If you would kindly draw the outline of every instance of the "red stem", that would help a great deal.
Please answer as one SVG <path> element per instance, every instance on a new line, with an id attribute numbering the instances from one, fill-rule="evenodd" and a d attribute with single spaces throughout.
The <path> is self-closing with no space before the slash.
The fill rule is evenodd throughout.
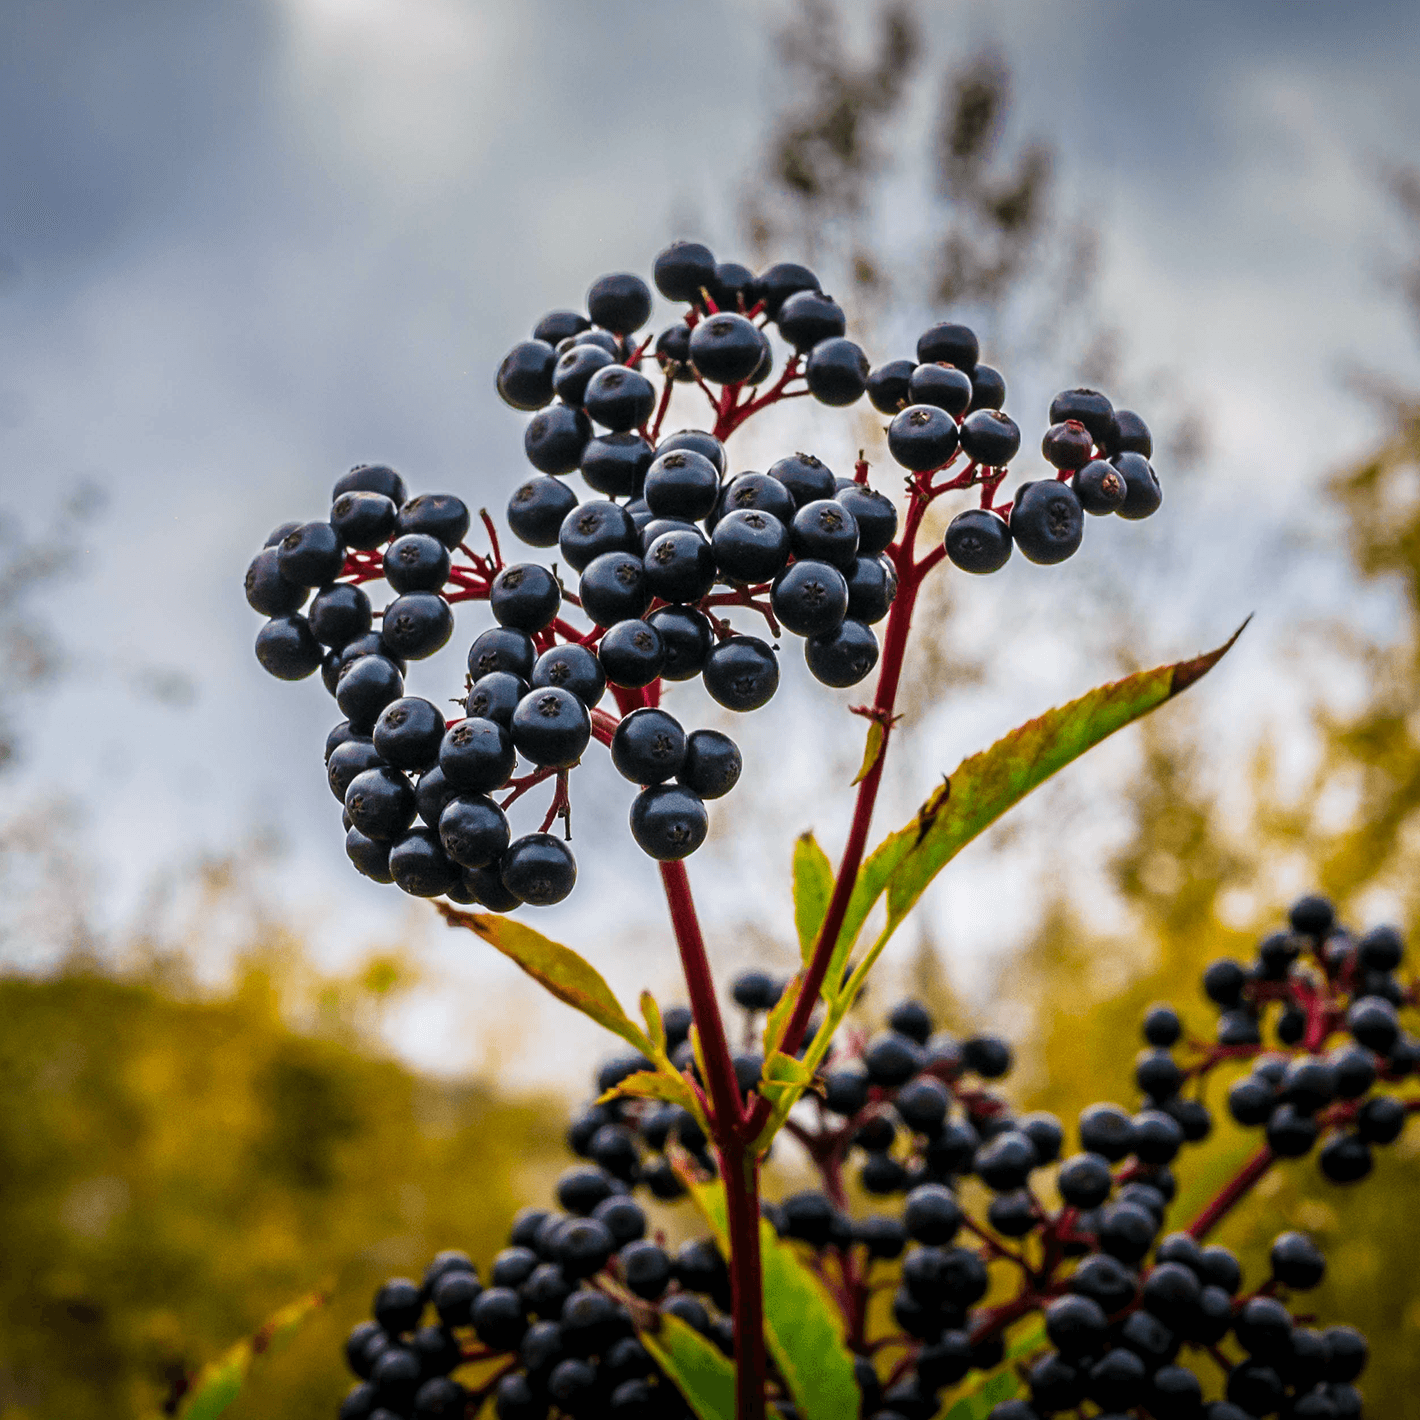
<path id="1" fill-rule="evenodd" d="M 1233 1207 L 1241 1200 L 1269 1169 L 1276 1157 L 1269 1146 L 1264 1145 L 1214 1197 L 1185 1230 L 1194 1238 L 1201 1241 L 1216 1227 Z"/>
<path id="2" fill-rule="evenodd" d="M 742 1420 L 763 1420 L 767 1362 L 764 1333 L 757 1159 L 748 1145 L 738 1083 L 685 867 L 680 861 L 661 863 L 660 869 L 701 1049 L 713 1111 L 711 1123 L 726 1193 L 736 1361 L 737 1416 Z"/>

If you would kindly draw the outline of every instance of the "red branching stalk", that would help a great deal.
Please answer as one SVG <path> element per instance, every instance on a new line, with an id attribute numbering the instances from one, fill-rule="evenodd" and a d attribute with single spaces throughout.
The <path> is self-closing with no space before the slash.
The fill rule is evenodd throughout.
<path id="1" fill-rule="evenodd" d="M 1266 1173 L 1276 1158 L 1270 1147 L 1264 1144 L 1206 1206 L 1185 1230 L 1194 1238 L 1202 1241 Z"/>

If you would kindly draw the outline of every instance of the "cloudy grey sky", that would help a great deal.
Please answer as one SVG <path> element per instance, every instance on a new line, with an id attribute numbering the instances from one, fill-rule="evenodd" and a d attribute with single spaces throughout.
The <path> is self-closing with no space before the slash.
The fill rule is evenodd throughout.
<path id="1" fill-rule="evenodd" d="M 333 712 L 319 686 L 271 682 L 250 657 L 256 622 L 239 592 L 245 562 L 277 521 L 321 514 L 332 478 L 354 461 L 389 460 L 419 486 L 501 508 L 521 469 L 521 423 L 491 391 L 496 360 L 547 306 L 573 304 L 602 270 L 641 268 L 687 222 L 733 256 L 735 202 L 777 92 L 769 41 L 778 8 L 743 0 L 508 5 L 462 0 L 268 0 L 246 3 L 23 1 L 0 8 L 0 506 L 38 528 L 65 488 L 90 480 L 108 493 L 77 574 L 42 607 L 70 653 L 70 675 L 29 710 L 24 764 L 0 782 L 4 814 L 67 795 L 76 808 L 62 835 L 86 866 L 76 890 L 110 928 L 133 921 L 156 874 L 274 828 L 285 845 L 270 884 L 331 960 L 411 930 L 436 977 L 506 991 L 509 972 L 428 925 L 426 911 L 349 873 L 318 753 Z M 1378 278 L 1395 229 L 1377 175 L 1386 162 L 1420 160 L 1420 11 L 1412 5 L 1042 3 L 923 4 L 936 64 L 995 41 L 1017 73 L 1018 131 L 1044 133 L 1059 149 L 1062 199 L 1105 234 L 1102 316 L 1127 328 L 1130 369 L 1168 368 L 1211 409 L 1213 453 L 1128 551 L 1113 527 L 1079 557 L 1118 558 L 1150 655 L 1188 654 L 1258 610 L 1255 669 L 1220 687 L 1218 704 L 1236 713 L 1295 620 L 1339 601 L 1383 625 L 1384 603 L 1356 604 L 1308 502 L 1323 472 L 1373 432 L 1371 413 L 1341 385 L 1345 367 L 1367 362 L 1405 381 L 1420 378 L 1410 327 Z M 582 854 L 583 887 L 539 926 L 592 946 L 619 985 L 671 979 L 664 936 L 624 933 L 616 912 L 656 882 L 619 827 L 629 793 L 603 768 L 588 768 L 581 824 L 611 824 L 611 848 Z M 750 948 L 730 931 L 749 898 L 782 924 L 788 834 L 805 824 L 795 798 L 752 764 L 742 809 L 784 845 L 781 862 L 728 846 L 706 851 L 707 912 L 730 959 Z M 1069 636 L 1038 620 L 1019 637 L 1018 675 L 940 727 L 940 769 L 1012 722 L 1112 672 L 1034 653 Z M 476 1054 L 461 990 L 425 998 L 401 1026 L 401 1045 L 426 1062 Z M 793 683 L 762 729 L 796 744 L 786 777 L 807 784 L 845 740 L 793 734 L 805 700 Z M 949 945 L 990 914 L 969 889 L 939 915 Z M 456 649 L 410 676 L 415 691 L 445 696 L 459 675 Z M 154 698 L 153 680 L 178 669 L 192 682 L 190 704 Z M 906 195 L 884 223 L 909 233 L 923 220 Z M 845 457 L 856 435 L 826 434 L 829 457 Z M 993 588 L 985 604 L 1008 616 L 1007 592 Z M 1028 447 L 1044 422 L 1022 412 Z M 832 840 L 835 808 L 816 816 Z M 687 718 L 709 714 L 692 692 Z"/>

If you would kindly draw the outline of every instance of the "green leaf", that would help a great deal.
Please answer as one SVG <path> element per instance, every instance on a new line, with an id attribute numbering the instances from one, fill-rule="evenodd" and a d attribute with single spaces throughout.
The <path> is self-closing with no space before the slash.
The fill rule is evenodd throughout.
<path id="1" fill-rule="evenodd" d="M 652 1059 L 657 1052 L 651 1040 L 626 1014 L 603 978 L 586 960 L 572 950 L 553 941 L 524 924 L 499 915 L 462 912 L 441 901 L 435 904 L 450 925 L 470 930 L 510 958 L 553 995 L 586 1015 Z"/>
<path id="2" fill-rule="evenodd" d="M 656 1099 L 681 1105 L 691 1113 L 708 1136 L 709 1126 L 699 1100 L 683 1076 L 663 1071 L 636 1071 L 598 1097 L 596 1104 L 605 1104 L 620 1096 Z"/>
<path id="3" fill-rule="evenodd" d="M 816 1276 L 802 1264 L 790 1245 L 782 1241 L 767 1222 L 761 1221 L 761 1245 L 767 1346 L 794 1399 L 803 1420 L 836 1420 L 856 1414 L 861 1398 L 854 1375 L 853 1360 L 844 1343 L 841 1315 Z M 723 1184 L 719 1180 L 692 1185 L 691 1193 L 711 1227 L 722 1254 L 729 1259 L 727 1211 Z"/>
<path id="4" fill-rule="evenodd" d="M 792 1014 L 804 981 L 804 973 L 800 970 L 787 984 L 776 1004 L 767 1016 L 762 1036 L 763 1055 L 767 1058 L 777 1050 Z"/>
<path id="5" fill-rule="evenodd" d="M 665 1054 L 667 1039 L 662 1016 L 658 1003 L 649 991 L 642 991 L 640 998 L 640 1005 L 649 1038 L 654 1045 L 657 1058 Z"/>
<path id="6" fill-rule="evenodd" d="M 1242 626 L 1222 647 L 1194 659 L 1135 674 L 1097 689 L 1010 732 L 989 749 L 967 759 L 928 799 L 911 822 L 881 842 L 861 867 L 825 979 L 826 1015 L 803 1060 L 810 1073 L 821 1067 L 835 1033 L 889 939 L 933 879 L 959 851 L 1041 783 L 1096 744 L 1193 684 L 1217 663 L 1242 633 Z M 847 981 L 838 986 L 862 925 L 878 899 L 887 894 L 887 923 Z M 792 1086 L 777 1091 L 773 1113 L 754 1143 L 762 1155 L 801 1093 Z"/>
<path id="7" fill-rule="evenodd" d="M 1198 658 L 1141 672 L 1100 687 L 1015 729 L 985 751 L 966 759 L 921 806 L 914 820 L 879 844 L 862 866 L 825 980 L 827 985 L 838 982 L 864 921 L 880 896 L 887 893 L 888 936 L 912 908 L 933 879 L 958 852 L 1029 793 L 1090 748 L 1192 685 L 1217 663 L 1241 634 L 1242 626 L 1223 646 Z"/>
<path id="8" fill-rule="evenodd" d="M 859 771 L 852 782 L 855 786 L 863 781 L 871 772 L 884 752 L 886 736 L 883 720 L 876 718 L 870 720 L 865 742 L 864 756 Z"/>
<path id="9" fill-rule="evenodd" d="M 800 835 L 794 848 L 792 874 L 795 920 L 803 961 L 809 962 L 832 895 L 835 875 L 827 855 L 810 830 Z"/>
<path id="10" fill-rule="evenodd" d="M 660 1367 L 673 1381 L 699 1420 L 733 1420 L 735 1405 L 735 1373 L 733 1363 L 710 1341 L 673 1314 L 662 1313 L 658 1332 L 642 1331 L 638 1337 Z"/>
<path id="11" fill-rule="evenodd" d="M 213 1420 L 224 1412 L 237 1397 L 255 1359 L 284 1343 L 312 1313 L 324 1305 L 325 1295 L 317 1293 L 302 1297 L 283 1308 L 267 1320 L 255 1335 L 236 1344 L 215 1361 L 204 1367 L 187 1393 L 178 1412 L 179 1420 Z"/>

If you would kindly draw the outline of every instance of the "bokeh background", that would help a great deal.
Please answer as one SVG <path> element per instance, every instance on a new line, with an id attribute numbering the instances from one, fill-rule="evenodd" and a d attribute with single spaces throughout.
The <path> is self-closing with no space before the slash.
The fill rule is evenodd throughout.
<path id="1" fill-rule="evenodd" d="M 339 471 L 372 460 L 500 514 L 520 473 L 522 420 L 495 399 L 493 369 L 545 308 L 574 304 L 602 271 L 640 269 L 674 236 L 704 239 L 724 258 L 813 263 L 876 360 L 910 353 L 918 329 L 946 314 L 975 323 L 1031 451 L 1054 389 L 1094 382 L 1151 419 L 1167 503 L 1150 524 L 1096 528 L 1064 568 L 1011 567 L 982 585 L 945 577 L 923 622 L 879 826 L 891 828 L 959 758 L 1026 717 L 1126 668 L 1189 655 L 1255 618 L 1230 660 L 1191 696 L 1075 767 L 955 863 L 889 955 L 863 1022 L 912 989 L 953 1025 L 991 1024 L 1018 1043 L 1017 1098 L 1069 1114 L 1091 1098 L 1127 1097 L 1135 1014 L 1148 999 L 1174 996 L 1206 1030 L 1196 972 L 1274 921 L 1292 893 L 1320 884 L 1359 922 L 1420 919 L 1420 89 L 1420 12 L 1408 5 L 911 3 L 859 6 L 816 0 L 501 5 L 467 0 L 254 0 L 253 4 L 43 1 L 0 9 L 0 969 L 0 1417 L 155 1416 L 182 1377 L 304 1290 L 329 1288 L 326 1310 L 260 1372 L 232 1415 L 328 1416 L 341 1387 L 335 1344 L 381 1278 L 451 1244 L 488 1257 L 517 1203 L 541 1197 L 561 1162 L 560 1122 L 606 1042 L 549 1007 L 507 963 L 348 869 L 319 754 L 334 713 L 318 686 L 271 682 L 256 666 L 240 575 L 273 524 L 320 514 Z M 718 968 L 793 960 L 787 861 L 795 832 L 841 844 L 861 729 L 790 657 L 774 705 L 736 726 L 695 688 L 675 692 L 685 720 L 733 729 L 749 768 L 692 869 Z M 1420 1416 L 1420 1187 L 1414 1135 L 1354 1194 L 1322 1187 L 1310 1163 L 1277 1172 L 1229 1240 L 1256 1249 L 1284 1224 L 1317 1232 L 1334 1258 L 1317 1310 L 1372 1334 L 1371 1413 Z M 675 1000 L 675 966 L 653 871 L 622 830 L 630 789 L 595 765 L 577 775 L 580 886 L 537 925 L 588 954 L 625 997 L 644 984 Z M 737 469 L 809 447 L 835 466 L 887 458 L 880 420 L 790 407 L 738 437 Z M 465 612 L 454 647 L 410 679 L 418 694 L 452 695 L 479 614 Z M 1196 1165 L 1201 1193 L 1243 1144 L 1221 1125 Z M 671 425 L 702 422 L 691 392 L 677 395 Z M 797 1178 L 785 1148 L 771 1189 Z"/>

